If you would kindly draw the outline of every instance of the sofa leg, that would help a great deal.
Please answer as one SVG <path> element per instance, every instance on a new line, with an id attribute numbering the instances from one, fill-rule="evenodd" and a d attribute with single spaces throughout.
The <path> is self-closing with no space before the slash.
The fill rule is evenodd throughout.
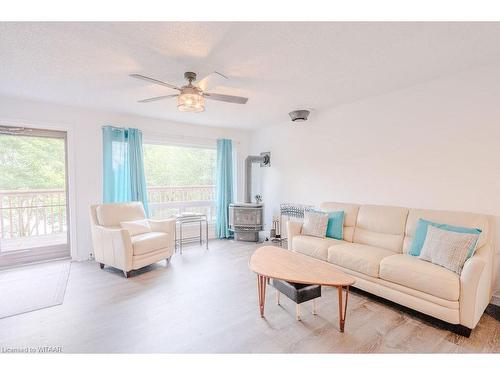
<path id="1" fill-rule="evenodd" d="M 316 304 L 316 299 L 313 299 L 312 301 L 313 307 L 312 311 L 313 315 L 317 315 Z"/>
<path id="2" fill-rule="evenodd" d="M 167 258 L 166 259 L 166 266 L 168 266 L 170 264 L 171 260 L 171 256 Z"/>
<path id="3" fill-rule="evenodd" d="M 456 325 L 454 331 L 457 334 L 464 337 L 469 338 L 471 334 L 472 330 L 472 329 L 469 328 L 462 325 Z"/>
<path id="4" fill-rule="evenodd" d="M 105 266 L 103 263 L 99 263 L 99 265 L 100 269 L 104 269 L 104 265 Z"/>
<path id="5" fill-rule="evenodd" d="M 296 319 L 297 321 L 301 321 L 300 308 L 300 304 L 296 304 Z"/>
<path id="6" fill-rule="evenodd" d="M 124 275 L 125 278 L 129 278 L 131 274 L 131 271 L 126 272 L 128 271 L 123 271 Z"/>

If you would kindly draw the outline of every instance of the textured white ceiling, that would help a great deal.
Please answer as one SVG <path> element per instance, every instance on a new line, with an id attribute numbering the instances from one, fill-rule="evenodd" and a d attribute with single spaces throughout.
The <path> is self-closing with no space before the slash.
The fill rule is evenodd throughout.
<path id="1" fill-rule="evenodd" d="M 205 125 L 255 129 L 286 120 L 289 110 L 313 107 L 316 111 L 406 87 L 424 81 L 470 68 L 500 61 L 500 23 L 142 23 L 0 23 L 0 94 L 30 98 Z M 206 112 L 197 114 L 177 112 L 175 99 L 139 105 L 136 100 L 173 93 L 171 89 L 128 78 L 129 73 L 141 73 L 179 85 L 184 84 L 183 71 L 193 70 L 202 76 L 216 70 L 230 76 L 230 81 L 214 80 L 209 91 L 250 97 L 246 106 L 206 100 Z"/>

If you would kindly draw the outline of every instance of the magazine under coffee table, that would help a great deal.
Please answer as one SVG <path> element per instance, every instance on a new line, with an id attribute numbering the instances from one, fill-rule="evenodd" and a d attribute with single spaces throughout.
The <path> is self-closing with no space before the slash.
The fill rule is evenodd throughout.
<path id="1" fill-rule="evenodd" d="M 329 286 L 338 288 L 339 308 L 339 329 L 343 333 L 346 316 L 349 286 L 355 283 L 355 279 L 348 275 L 338 270 L 334 266 L 322 261 L 288 250 L 272 246 L 259 247 L 252 255 L 249 264 L 250 269 L 257 274 L 259 305 L 261 317 L 264 317 L 264 310 L 266 286 L 268 279 L 278 279 L 294 283 Z M 345 288 L 345 302 L 343 302 L 344 286 Z"/>

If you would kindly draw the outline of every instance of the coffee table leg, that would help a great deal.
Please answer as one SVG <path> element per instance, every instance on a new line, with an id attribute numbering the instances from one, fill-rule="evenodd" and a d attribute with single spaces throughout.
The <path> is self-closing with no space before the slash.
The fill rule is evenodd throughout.
<path id="1" fill-rule="evenodd" d="M 336 288 L 338 288 L 339 308 L 339 324 L 340 332 L 344 332 L 345 319 L 346 319 L 347 306 L 349 291 L 349 286 L 346 286 L 346 292 L 345 303 L 344 305 L 342 301 L 343 297 L 343 288 L 344 287 L 340 286 Z"/>
<path id="2" fill-rule="evenodd" d="M 264 317 L 265 294 L 266 290 L 266 278 L 265 276 L 257 275 L 258 290 L 259 304 L 260 313 L 261 317 Z"/>

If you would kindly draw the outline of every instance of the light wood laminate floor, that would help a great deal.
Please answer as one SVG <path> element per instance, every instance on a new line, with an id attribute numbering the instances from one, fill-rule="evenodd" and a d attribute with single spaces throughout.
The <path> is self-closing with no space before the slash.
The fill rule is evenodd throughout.
<path id="1" fill-rule="evenodd" d="M 247 268 L 250 254 L 260 245 L 216 240 L 210 242 L 210 251 L 195 247 L 186 247 L 182 255 L 175 254 L 169 267 L 162 262 L 137 272 L 129 279 L 125 279 L 120 271 L 107 268 L 101 271 L 95 262 L 73 262 L 65 299 L 62 305 L 0 320 L 0 354 L 2 348 L 62 346 L 62 352 L 138 352 L 147 353 L 170 352 L 223 353 L 246 352 L 324 353 L 337 352 L 360 353 L 370 352 L 397 353 L 472 352 L 500 352 L 500 323 L 490 316 L 485 314 L 469 339 L 433 326 L 395 308 L 376 301 L 365 295 L 351 293 L 344 334 L 338 331 L 337 289 L 323 288 L 323 295 L 318 302 L 318 316 L 311 315 L 311 303 L 302 304 L 302 321 L 295 321 L 295 305 L 285 298 L 281 298 L 281 306 L 276 305 L 274 289 L 267 287 L 265 320 L 259 316 L 256 276 Z"/>

